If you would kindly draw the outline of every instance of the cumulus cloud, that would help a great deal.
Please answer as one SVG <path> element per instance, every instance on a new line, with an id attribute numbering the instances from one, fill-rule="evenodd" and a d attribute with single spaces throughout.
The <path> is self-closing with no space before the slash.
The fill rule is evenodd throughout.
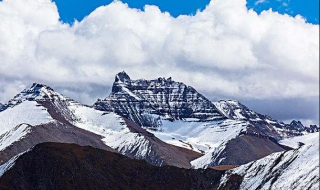
<path id="1" fill-rule="evenodd" d="M 16 93 L 13 89 L 19 90 L 34 81 L 46 83 L 56 88 L 63 89 L 66 94 L 86 103 L 92 103 L 97 96 L 103 94 L 102 98 L 110 92 L 103 92 L 111 85 L 117 72 L 124 70 L 133 78 L 143 78 L 150 79 L 162 76 L 167 77 L 172 76 L 174 80 L 181 81 L 194 87 L 212 99 L 226 98 L 241 99 L 260 99 L 277 100 L 295 98 L 302 99 L 319 97 L 319 26 L 306 23 L 301 16 L 292 17 L 265 10 L 259 15 L 252 10 L 246 9 L 246 0 L 212 0 L 205 10 L 192 16 L 182 15 L 177 18 L 171 17 L 169 13 L 161 12 L 157 6 L 145 6 L 143 11 L 130 8 L 125 4 L 119 1 L 98 8 L 80 22 L 76 22 L 71 26 L 60 22 L 57 8 L 54 3 L 48 0 L 5 0 L 0 3 L 0 86 L 1 92 L 0 101 L 5 102 Z M 89 85 L 101 86 L 104 91 L 92 91 Z"/>

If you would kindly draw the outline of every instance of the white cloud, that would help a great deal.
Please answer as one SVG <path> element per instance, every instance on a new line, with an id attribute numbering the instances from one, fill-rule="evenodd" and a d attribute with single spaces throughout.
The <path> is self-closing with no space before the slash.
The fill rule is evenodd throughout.
<path id="1" fill-rule="evenodd" d="M 66 84 L 78 85 L 80 89 L 82 84 L 87 83 L 99 85 L 111 85 L 117 72 L 124 70 L 133 78 L 143 78 L 150 79 L 162 76 L 167 77 L 172 76 L 174 80 L 182 81 L 213 97 L 217 96 L 237 98 L 241 99 L 245 98 L 276 99 L 319 97 L 319 25 L 307 24 L 301 16 L 293 17 L 276 13 L 271 11 L 264 11 L 259 15 L 252 10 L 247 10 L 245 0 L 213 0 L 204 11 L 200 12 L 193 16 L 181 16 L 174 18 L 167 13 L 162 13 L 157 6 L 146 6 L 144 11 L 133 9 L 118 1 L 107 6 L 99 7 L 82 21 L 76 23 L 72 26 L 60 23 L 56 5 L 48 0 L 5 0 L 0 3 L 0 86 L 1 92 L 0 101 L 6 101 L 16 93 L 6 88 L 16 89 L 23 84 L 29 86 L 30 82 L 37 81 L 47 83 L 55 87 L 72 88 Z M 88 88 L 84 87 L 83 101 L 88 102 L 91 96 Z M 75 94 L 70 92 L 71 97 Z"/>
<path id="2" fill-rule="evenodd" d="M 267 2 L 267 0 L 258 0 L 253 3 L 256 5 L 257 5 Z"/>

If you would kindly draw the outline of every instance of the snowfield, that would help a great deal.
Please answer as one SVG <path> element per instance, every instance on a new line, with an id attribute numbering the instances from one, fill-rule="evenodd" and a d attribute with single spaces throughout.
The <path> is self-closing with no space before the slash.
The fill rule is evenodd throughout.
<path id="1" fill-rule="evenodd" d="M 294 148 L 298 148 L 301 146 L 298 144 L 303 143 L 300 145 L 305 144 L 312 144 L 315 142 L 311 142 L 314 140 L 315 136 L 319 136 L 319 132 L 315 133 L 306 134 L 304 135 L 291 138 L 287 138 L 279 141 L 280 144 L 288 146 Z"/>
<path id="2" fill-rule="evenodd" d="M 240 133 L 247 130 L 248 123 L 245 121 L 236 120 L 232 120 L 228 119 L 224 120 L 207 122 L 193 122 L 181 121 L 177 120 L 172 122 L 167 120 L 162 119 L 161 121 L 162 125 L 160 130 L 156 131 L 151 130 L 146 128 L 147 130 L 166 143 L 196 151 L 205 154 L 195 160 L 191 161 L 191 165 L 196 169 L 201 168 L 206 168 L 209 164 L 213 162 L 214 157 L 225 149 L 225 145 L 228 141 L 237 137 Z"/>
<path id="3" fill-rule="evenodd" d="M 227 119 L 227 120 L 216 121 L 206 122 L 198 122 L 174 121 L 162 120 L 161 130 L 155 131 L 148 129 L 152 133 L 161 140 L 167 143 L 171 144 L 192 150 L 199 152 L 205 153 L 210 152 L 223 143 L 234 138 L 238 136 L 241 131 L 246 131 L 247 123 L 248 122 L 231 120 Z"/>
<path id="4" fill-rule="evenodd" d="M 21 124 L 25 123 L 31 125 L 38 125 L 44 123 L 46 123 L 52 121 L 51 117 L 44 107 L 39 105 L 37 102 L 33 101 L 25 101 L 15 106 L 7 108 L 5 111 L 0 112 L 0 135 L 1 135 L 12 129 L 18 125 Z"/>
<path id="5" fill-rule="evenodd" d="M 47 123 L 53 120 L 49 114 L 44 107 L 39 105 L 36 101 L 24 101 L 23 102 L 13 107 L 9 107 L 4 111 L 0 112 L 0 151 L 11 145 L 13 143 L 22 139 L 26 135 L 30 132 L 31 126 L 36 125 Z"/>

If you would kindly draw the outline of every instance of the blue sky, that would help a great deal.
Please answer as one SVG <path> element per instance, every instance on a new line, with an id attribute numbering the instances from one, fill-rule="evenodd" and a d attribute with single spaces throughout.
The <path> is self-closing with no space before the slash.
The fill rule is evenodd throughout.
<path id="1" fill-rule="evenodd" d="M 264 10 L 273 9 L 271 10 L 276 11 L 282 14 L 288 14 L 294 16 L 298 14 L 302 15 L 309 23 L 319 24 L 319 0 L 248 0 L 247 7 L 254 10 L 259 13 Z M 163 11 L 169 12 L 172 16 L 176 17 L 181 14 L 195 14 L 197 10 L 203 10 L 210 1 L 211 0 L 176 0 L 172 1 L 164 0 L 122 0 L 122 2 L 128 3 L 129 7 L 143 9 L 144 5 L 148 4 L 152 5 L 156 5 Z M 72 23 L 76 18 L 79 22 L 82 18 L 91 13 L 94 9 L 102 5 L 107 5 L 113 1 L 111 0 L 94 0 L 90 1 L 86 0 L 53 0 L 57 4 L 61 19 L 63 21 L 68 23 Z"/>

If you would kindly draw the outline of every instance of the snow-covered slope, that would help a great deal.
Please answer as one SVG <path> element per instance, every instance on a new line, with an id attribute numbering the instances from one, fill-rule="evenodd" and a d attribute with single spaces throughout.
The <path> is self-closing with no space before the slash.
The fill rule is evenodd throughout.
<path id="1" fill-rule="evenodd" d="M 227 173 L 221 181 L 221 186 L 225 185 L 227 181 L 231 179 L 231 176 L 238 175 L 243 179 L 240 189 L 272 189 L 276 190 L 283 189 L 306 189 L 315 190 L 319 189 L 319 133 L 317 132 L 304 137 L 304 145 L 296 149 L 283 152 L 275 153 L 264 158 L 247 164 L 231 170 L 227 172 Z"/>
<path id="2" fill-rule="evenodd" d="M 315 142 L 311 142 L 314 140 L 315 136 L 319 135 L 319 133 L 312 133 L 304 135 L 295 137 L 287 138 L 284 139 L 279 141 L 280 144 L 294 148 L 298 148 L 302 146 L 303 145 L 308 144 L 312 144 Z"/>
<path id="3" fill-rule="evenodd" d="M 148 151 L 148 147 L 149 143 L 144 136 L 142 136 L 137 133 L 132 133 L 126 125 L 125 121 L 119 116 L 113 113 L 105 114 L 104 112 L 88 107 L 84 106 L 80 104 L 72 104 L 69 108 L 74 115 L 73 116 L 72 124 L 78 127 L 102 136 L 104 143 L 111 147 L 126 155 L 128 153 L 132 151 L 136 151 L 135 158 L 143 159 L 143 158 L 147 157 Z"/>
<path id="4" fill-rule="evenodd" d="M 204 153 L 214 149 L 222 144 L 227 141 L 237 137 L 240 132 L 245 132 L 248 122 L 231 120 L 227 119 L 227 120 L 214 121 L 208 122 L 194 122 L 178 121 L 174 121 L 162 120 L 161 130 L 156 131 L 148 130 L 160 139 L 168 143 Z"/>
<path id="5" fill-rule="evenodd" d="M 241 120 L 225 119 L 225 120 L 201 122 L 197 121 L 174 120 L 170 121 L 165 118 L 159 117 L 160 127 L 156 130 L 145 128 L 150 132 L 163 141 L 168 143 L 205 154 L 190 163 L 195 168 L 205 168 L 223 164 L 224 165 L 237 165 L 244 164 L 263 157 L 272 153 L 285 150 L 280 145 L 276 143 L 274 139 L 265 135 L 257 129 L 252 126 L 249 121 Z M 242 156 L 236 155 L 241 154 Z"/>
<path id="6" fill-rule="evenodd" d="M 20 124 L 18 125 L 12 129 L 8 131 L 0 136 L 0 151 L 4 150 L 4 149 L 13 144 L 13 143 L 22 139 L 28 134 L 31 132 L 31 126 L 27 124 Z"/>
<path id="7" fill-rule="evenodd" d="M 68 119 L 72 118 L 72 110 L 68 109 L 68 105 L 72 105 L 74 101 L 56 92 L 46 85 L 34 83 L 31 88 L 23 90 L 22 92 L 18 94 L 6 104 L 4 106 L 4 110 L 0 112 L 0 164 L 5 162 L 14 155 L 25 151 L 38 143 L 45 142 L 61 142 L 78 143 L 82 145 L 89 145 L 108 150 L 113 150 L 106 145 L 102 146 L 96 141 L 101 141 L 101 136 L 90 135 L 89 132 L 78 130 L 68 122 Z M 73 134 L 72 136 L 65 136 L 70 133 Z M 76 138 L 74 134 L 79 134 Z M 85 137 L 87 139 L 81 139 Z"/>
<path id="8" fill-rule="evenodd" d="M 26 123 L 30 125 L 34 125 L 48 122 L 52 120 L 51 116 L 50 116 L 46 110 L 47 109 L 34 101 L 25 101 L 16 106 L 7 108 L 5 111 L 0 112 L 0 135 L 1 135 L 15 127 L 20 124 Z"/>
<path id="9" fill-rule="evenodd" d="M 21 140 L 26 135 L 30 132 L 30 125 L 37 125 L 47 123 L 53 120 L 49 113 L 48 113 L 44 107 L 33 101 L 25 101 L 13 107 L 9 107 L 4 111 L 0 112 L 0 151 L 11 145 L 14 142 Z"/>

